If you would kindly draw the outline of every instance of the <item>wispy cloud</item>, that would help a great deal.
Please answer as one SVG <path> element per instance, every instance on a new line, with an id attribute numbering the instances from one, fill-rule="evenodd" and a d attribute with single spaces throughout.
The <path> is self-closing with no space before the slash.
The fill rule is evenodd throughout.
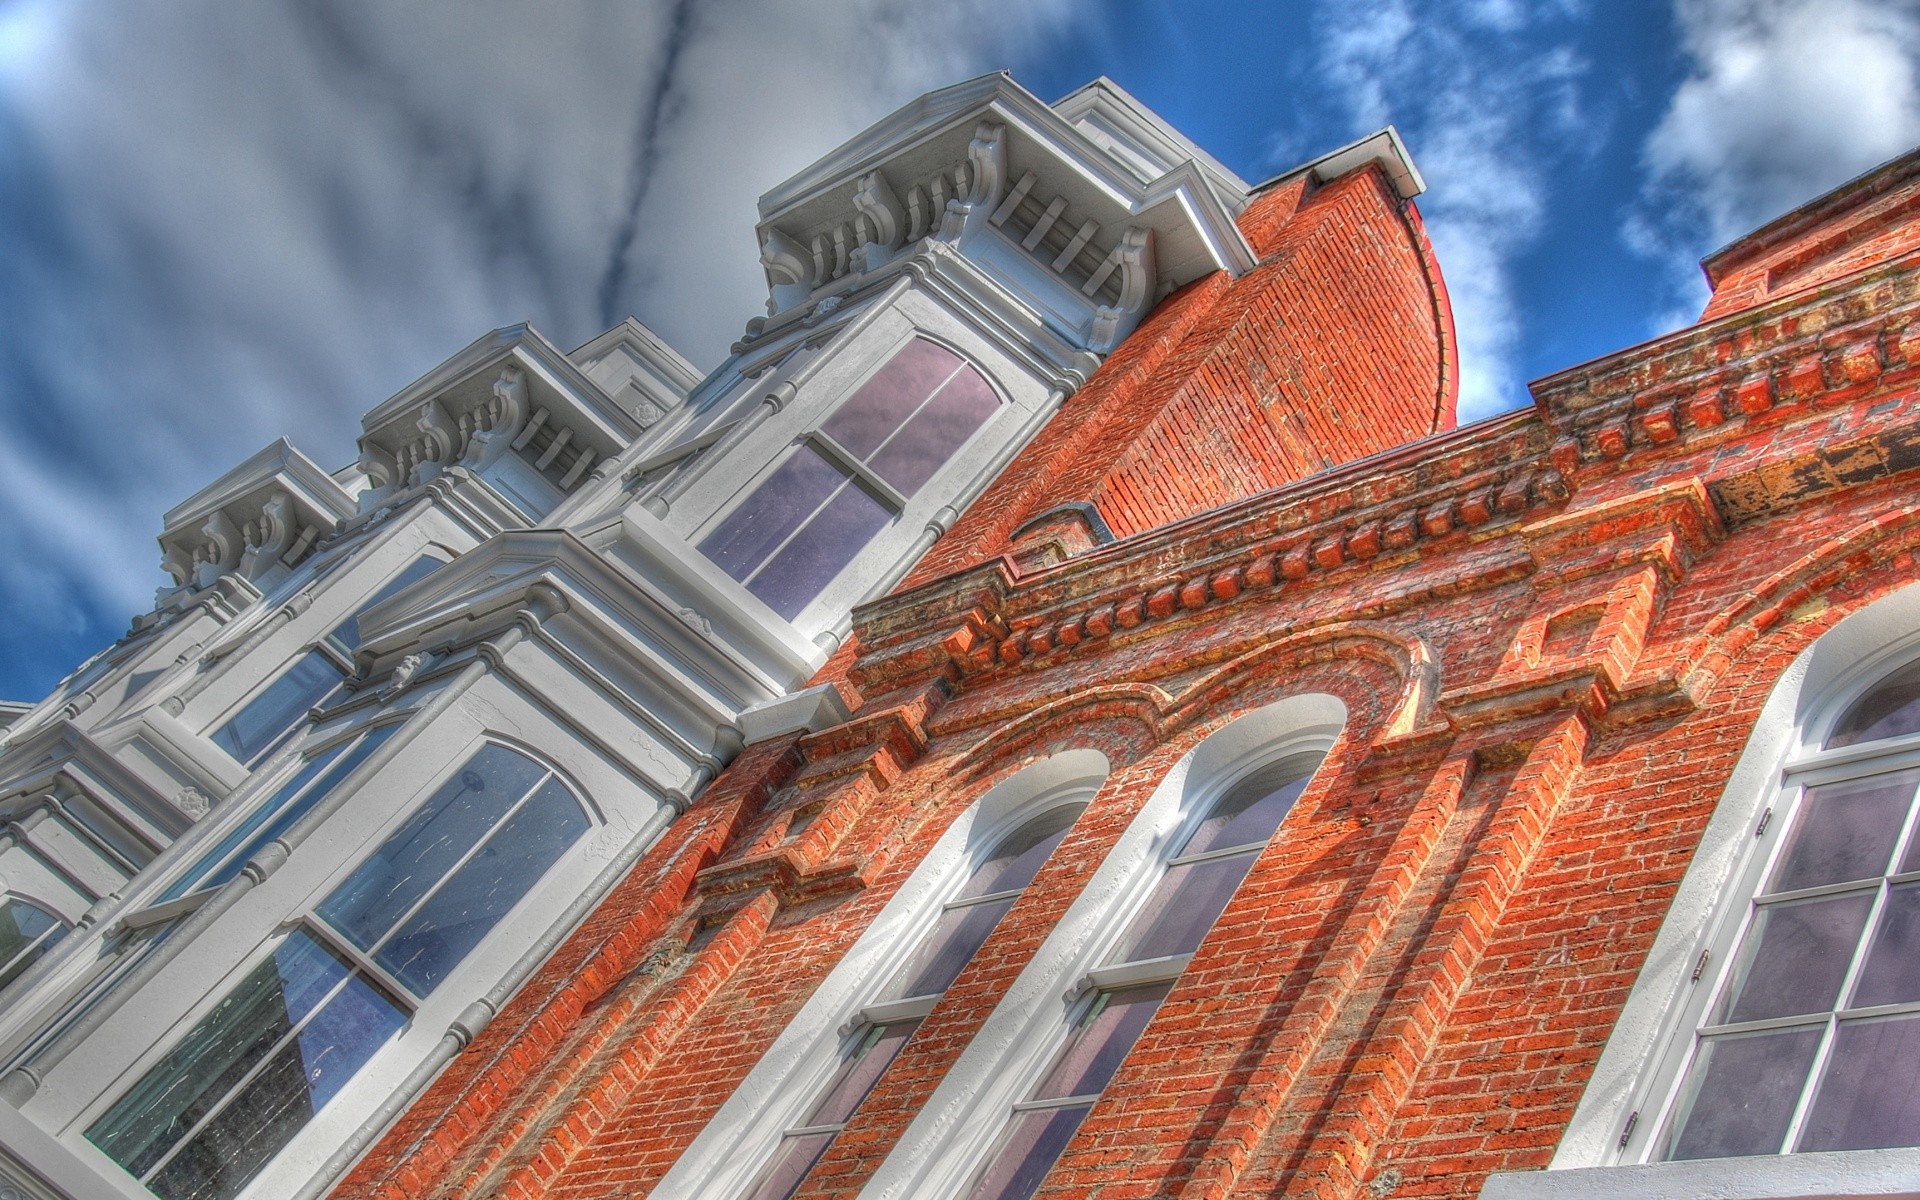
<path id="1" fill-rule="evenodd" d="M 1624 231 L 1630 245 L 1667 265 L 1674 302 L 1660 323 L 1674 325 L 1695 316 L 1706 295 L 1694 263 L 1703 253 L 1920 142 L 1920 11 L 1908 0 L 1678 0 L 1675 14 L 1691 69 L 1644 146 L 1648 184 Z"/>
<path id="2" fill-rule="evenodd" d="M 1541 235 L 1550 172 L 1592 137 L 1580 90 L 1588 67 L 1571 43 L 1585 12 L 1580 3 L 1525 4 L 1512 0 L 1446 0 L 1414 6 L 1406 0 L 1369 0 L 1360 4 L 1325 4 L 1318 26 L 1320 73 L 1344 109 L 1344 126 L 1349 135 L 1392 122 L 1406 137 L 1431 190 L 1419 201 L 1451 294 L 1460 348 L 1462 420 L 1476 419 L 1525 402 L 1514 354 L 1523 331 L 1515 296 L 1512 261 Z M 1304 150 L 1297 131 L 1277 150 Z"/>
<path id="3" fill-rule="evenodd" d="M 579 0 L 533 7 L 504 0 L 401 6 L 370 0 L 278 0 L 268 3 L 13 0 L 0 8 L 0 304 L 10 328 L 0 347 L 0 587 L 0 694 L 45 686 L 50 654 L 77 661 L 160 582 L 152 540 L 161 510 L 283 432 L 324 462 L 348 460 L 359 414 L 487 328 L 531 318 L 563 343 L 582 341 L 631 311 L 700 363 L 715 362 L 764 298 L 751 231 L 757 194 L 915 93 L 1013 62 L 1072 20 L 1088 0 L 976 0 L 932 6 L 901 0 L 679 0 L 671 5 Z"/>

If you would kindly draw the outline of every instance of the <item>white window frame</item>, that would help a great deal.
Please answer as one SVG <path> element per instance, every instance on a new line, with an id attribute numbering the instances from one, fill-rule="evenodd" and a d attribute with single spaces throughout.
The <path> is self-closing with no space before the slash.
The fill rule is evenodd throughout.
<path id="1" fill-rule="evenodd" d="M 1815 771 L 1881 756 L 1894 742 L 1824 751 L 1817 749 L 1840 714 L 1884 675 L 1920 655 L 1920 584 L 1879 599 L 1835 625 L 1789 663 L 1765 702 L 1548 1170 L 1492 1175 L 1481 1194 L 1490 1200 L 1569 1200 L 1589 1196 L 1716 1195 L 1732 1200 L 1773 1200 L 1784 1197 L 1909 1195 L 1920 1176 L 1920 1148 L 1802 1153 L 1650 1163 L 1692 1049 L 1700 1013 L 1716 990 L 1780 833 L 1790 825 L 1791 790 Z M 1708 967 L 1693 979 L 1704 952 Z"/>
<path id="2" fill-rule="evenodd" d="M 997 1145 L 1010 1111 L 1028 1096 L 1070 1032 L 1095 971 L 1106 962 L 1159 881 L 1171 847 L 1180 845 L 1218 795 L 1253 771 L 1278 760 L 1306 753 L 1328 753 L 1346 723 L 1346 707 L 1330 694 L 1313 693 L 1288 697 L 1246 713 L 1214 732 L 1177 761 L 1106 855 L 1102 863 L 862 1190 L 864 1200 L 945 1200 L 969 1188 Z"/>
<path id="3" fill-rule="evenodd" d="M 1063 751 L 1024 768 L 986 791 L 960 814 L 732 1094 L 655 1187 L 655 1200 L 705 1200 L 742 1195 L 754 1182 L 785 1133 L 797 1125 L 839 1066 L 849 1038 L 881 1016 L 873 1001 L 891 981 L 897 969 L 935 927 L 947 901 L 964 885 L 979 857 L 1030 820 L 1062 806 L 1086 804 L 1103 784 L 1110 770 L 1107 758 L 1093 749 Z"/>

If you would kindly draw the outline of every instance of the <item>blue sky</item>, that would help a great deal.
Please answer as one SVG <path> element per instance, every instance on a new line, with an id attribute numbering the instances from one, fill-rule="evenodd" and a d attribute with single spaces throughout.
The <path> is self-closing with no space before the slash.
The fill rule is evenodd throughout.
<path id="1" fill-rule="evenodd" d="M 569 0 L 399 4 L 390 0 L 0 0 L 0 537 L 0 698 L 34 699 L 152 603 L 161 512 L 282 433 L 327 465 L 348 462 L 359 415 L 486 329 L 529 318 L 561 344 L 577 344 L 631 312 L 708 368 L 763 298 L 751 229 L 756 195 L 916 93 L 1002 66 L 1048 99 L 1106 73 L 1248 179 L 1260 180 L 1391 121 L 1402 130 L 1431 187 L 1421 202 L 1455 300 L 1469 419 L 1525 403 L 1525 381 L 1675 328 L 1705 302 L 1696 259 L 1735 235 L 1920 141 L 1920 0 L 1179 0 Z"/>

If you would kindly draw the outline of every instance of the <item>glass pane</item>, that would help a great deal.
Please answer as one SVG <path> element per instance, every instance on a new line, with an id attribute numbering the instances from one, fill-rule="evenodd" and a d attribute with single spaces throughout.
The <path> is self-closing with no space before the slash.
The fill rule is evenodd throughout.
<path id="1" fill-rule="evenodd" d="M 1288 760 L 1245 778 L 1225 793 L 1183 846 L 1181 854 L 1195 854 L 1214 849 L 1251 845 L 1265 846 L 1309 781 L 1316 760 L 1310 763 Z"/>
<path id="2" fill-rule="evenodd" d="M 832 1132 L 785 1136 L 778 1145 L 774 1157 L 747 1194 L 747 1200 L 786 1200 L 797 1191 L 806 1174 L 838 1135 Z"/>
<path id="3" fill-rule="evenodd" d="M 1890 890 L 1850 1005 L 1855 1008 L 1920 1000 L 1920 886 L 1909 885 Z"/>
<path id="4" fill-rule="evenodd" d="M 1049 1099 L 1100 1093 L 1172 987 L 1165 983 L 1152 986 L 1100 994 L 1076 1027 L 1058 1059 L 1035 1092 L 1034 1099 Z"/>
<path id="5" fill-rule="evenodd" d="M 874 376 L 837 409 L 821 429 L 862 462 L 964 363 L 958 356 L 925 338 L 915 338 L 892 357 Z"/>
<path id="6" fill-rule="evenodd" d="M 1837 724 L 1826 743 L 1826 748 L 1836 748 L 1920 731 L 1920 660 L 1901 668 L 1883 680 L 1853 705 Z"/>
<path id="7" fill-rule="evenodd" d="M 905 495 L 912 496 L 997 409 L 999 398 L 976 370 L 966 365 L 868 461 L 874 470 Z"/>
<path id="8" fill-rule="evenodd" d="M 1808 1151 L 1861 1149 L 1920 1145 L 1920 1023 L 1920 1015 L 1840 1023 L 1823 1078 L 1804 1127 L 1798 1149 Z"/>
<path id="9" fill-rule="evenodd" d="M 977 868 L 959 894 L 959 899 L 1025 888 L 1064 836 L 1081 810 L 1080 805 L 1059 807 L 1026 823 L 996 845 L 991 856 Z"/>
<path id="10" fill-rule="evenodd" d="M 545 768 L 520 754 L 495 744 L 484 747 L 342 884 L 318 907 L 318 913 L 356 945 L 369 950 L 394 927 L 523 796 L 546 774 Z"/>
<path id="11" fill-rule="evenodd" d="M 1689 1085 L 1664 1158 L 1675 1160 L 1778 1153 L 1821 1035 L 1819 1025 L 1793 1029 L 1704 1039 L 1699 1056 L 1689 1072 Z"/>
<path id="12" fill-rule="evenodd" d="M 86 1133 L 89 1140 L 138 1177 L 149 1169 L 259 1063 L 349 972 L 349 966 L 306 934 L 296 931 L 253 970 Z"/>
<path id="13" fill-rule="evenodd" d="M 373 957 L 418 996 L 425 996 L 471 950 L 589 827 L 584 811 L 563 784 L 551 777 L 526 804 L 489 837 L 481 849 L 461 866 Z"/>
<path id="14" fill-rule="evenodd" d="M 274 1053 L 264 1066 L 147 1184 L 163 1200 L 220 1200 L 235 1195 L 309 1121 L 403 1024 L 406 1013 L 362 976 L 355 975 L 293 1039 Z"/>
<path id="15" fill-rule="evenodd" d="M 764 560 L 847 480 L 845 475 L 810 447 L 803 446 L 770 474 L 746 500 L 699 544 L 701 552 L 735 580 L 745 581 Z"/>
<path id="16" fill-rule="evenodd" d="M 1230 900 L 1255 858 L 1254 850 L 1243 854 L 1170 867 L 1141 912 L 1132 922 L 1114 962 L 1130 962 L 1192 952 L 1200 944 Z"/>
<path id="17" fill-rule="evenodd" d="M 1743 943 L 1743 956 L 1713 1024 L 1728 1023 L 1832 1010 L 1871 905 L 1872 892 L 1864 891 L 1834 897 L 1762 907 Z"/>
<path id="18" fill-rule="evenodd" d="M 1089 1111 L 1090 1105 L 1015 1113 L 1007 1139 L 984 1174 L 968 1195 L 968 1200 L 1025 1200 L 1033 1195 Z"/>
<path id="19" fill-rule="evenodd" d="M 774 556 L 748 586 L 751 591 L 783 617 L 791 620 L 814 599 L 892 517 L 889 511 L 862 488 L 848 484 Z"/>
<path id="20" fill-rule="evenodd" d="M 1769 890 L 1775 892 L 1876 877 L 1885 873 L 1916 786 L 1920 781 L 1920 771 L 1910 770 L 1894 774 L 1809 788 Z"/>
<path id="21" fill-rule="evenodd" d="M 439 559 L 423 556 L 413 561 L 362 605 L 345 621 L 328 635 L 350 653 L 358 649 L 361 639 L 359 616 L 416 581 L 426 577 L 445 564 Z"/>
<path id="22" fill-rule="evenodd" d="M 212 740 L 237 760 L 250 766 L 304 720 L 308 713 L 344 681 L 345 676 L 321 652 L 309 651 L 264 691 L 250 701 L 224 725 L 209 735 Z"/>
<path id="23" fill-rule="evenodd" d="M 858 1044 L 842 1063 L 822 1097 L 812 1106 L 803 1124 L 809 1126 L 842 1124 L 846 1122 L 902 1048 L 919 1023 L 915 1020 L 870 1028 L 863 1033 Z"/>
<path id="24" fill-rule="evenodd" d="M 0 903 L 0 987 L 4 987 L 41 957 L 65 935 L 65 927 L 56 917 L 35 905 L 15 898 L 9 898 Z"/>
<path id="25" fill-rule="evenodd" d="M 280 836 L 333 789 L 397 729 L 397 725 L 377 729 L 350 746 L 337 746 L 312 761 L 277 791 L 274 796 L 203 855 L 197 868 L 167 889 L 161 900 L 171 899 L 191 891 L 220 886 L 234 878 L 265 844 Z M 315 778 L 324 769 L 325 775 L 316 782 Z"/>
<path id="26" fill-rule="evenodd" d="M 914 997 L 944 993 L 1014 903 L 1012 896 L 1000 900 L 946 909 L 932 932 L 923 939 L 885 994 L 890 998 Z"/>

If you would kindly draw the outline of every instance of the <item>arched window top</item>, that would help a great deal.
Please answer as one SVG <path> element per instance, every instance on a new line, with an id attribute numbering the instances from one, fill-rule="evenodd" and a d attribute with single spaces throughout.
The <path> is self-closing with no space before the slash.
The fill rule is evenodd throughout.
<path id="1" fill-rule="evenodd" d="M 52 948 L 66 934 L 67 926 L 62 919 L 41 906 L 18 896 L 0 894 L 0 952 L 0 987 L 4 987 Z"/>
<path id="2" fill-rule="evenodd" d="M 1881 679 L 1850 705 L 1835 724 L 1825 743 L 1825 748 L 1833 749 L 1920 732 L 1920 659 L 1916 659 Z"/>

